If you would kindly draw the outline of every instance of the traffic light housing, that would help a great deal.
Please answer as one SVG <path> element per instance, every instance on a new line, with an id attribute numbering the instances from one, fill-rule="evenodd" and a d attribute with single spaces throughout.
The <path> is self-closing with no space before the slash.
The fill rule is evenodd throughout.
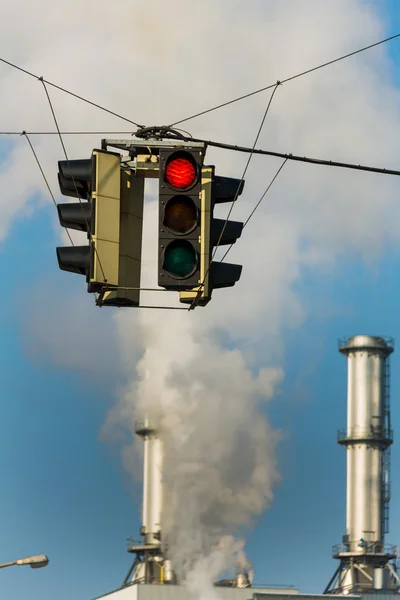
<path id="1" fill-rule="evenodd" d="M 240 278 L 242 266 L 236 264 L 214 261 L 212 257 L 216 247 L 234 244 L 241 235 L 243 223 L 214 217 L 214 209 L 216 204 L 234 202 L 243 191 L 245 181 L 240 179 L 215 176 L 215 166 L 206 166 L 202 168 L 201 187 L 201 214 L 200 219 L 201 225 L 200 248 L 200 275 L 198 283 L 191 291 L 180 291 L 180 302 L 205 306 L 211 299 L 213 289 L 232 287 Z"/>
<path id="2" fill-rule="evenodd" d="M 119 261 L 119 269 L 118 288 L 114 290 L 104 290 L 100 295 L 97 303 L 101 306 L 140 306 L 140 288 L 143 218 L 145 177 L 136 177 L 135 172 L 130 169 L 121 169 L 120 228 Z"/>
<path id="3" fill-rule="evenodd" d="M 94 150 L 91 159 L 64 161 L 58 161 L 59 171 L 58 176 L 61 194 L 81 199 L 78 203 L 57 204 L 60 223 L 63 227 L 87 232 L 89 243 L 84 246 L 57 247 L 57 255 L 60 269 L 85 275 L 88 286 L 88 292 L 97 292 L 105 288 L 114 288 L 118 286 L 119 274 L 120 205 L 121 177 L 121 158 L 119 154 L 100 150 Z"/>
<path id="4" fill-rule="evenodd" d="M 63 270 L 86 275 L 88 293 L 98 292 L 97 305 L 102 306 L 140 306 L 140 287 L 144 188 L 145 178 L 135 176 L 135 172 L 129 168 L 121 168 L 121 158 L 119 154 L 101 150 L 94 150 L 89 160 L 60 161 L 58 177 L 62 194 L 82 199 L 78 203 L 61 204 L 57 206 L 61 226 L 87 232 L 89 243 L 83 246 L 58 247 L 57 252 L 59 266 Z"/>
<path id="5" fill-rule="evenodd" d="M 189 290 L 198 285 L 200 277 L 201 229 L 201 208 L 202 168 L 204 157 L 204 150 L 185 147 L 181 149 L 170 149 L 160 148 L 159 153 L 159 236 L 158 285 L 168 290 Z"/>

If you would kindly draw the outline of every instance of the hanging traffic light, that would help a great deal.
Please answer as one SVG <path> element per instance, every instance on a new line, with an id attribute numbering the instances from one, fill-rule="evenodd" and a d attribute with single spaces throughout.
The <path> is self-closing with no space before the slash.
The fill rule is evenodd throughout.
<path id="1" fill-rule="evenodd" d="M 242 194 L 244 187 L 244 180 L 219 176 L 216 177 L 213 170 L 212 177 L 210 212 L 211 225 L 210 230 L 211 245 L 210 256 L 210 260 L 216 247 L 230 245 L 234 244 L 241 235 L 244 224 L 241 222 L 215 218 L 213 212 L 216 204 L 236 202 L 238 196 Z M 212 260 L 209 271 L 210 275 L 211 289 L 217 288 L 232 287 L 240 278 L 242 270 L 242 265 L 220 262 Z"/>
<path id="2" fill-rule="evenodd" d="M 189 290 L 198 285 L 200 273 L 201 181 L 201 171 L 204 158 L 204 151 L 187 148 L 182 149 L 168 149 L 160 148 L 159 153 L 159 239 L 158 285 L 168 290 Z"/>
<path id="3" fill-rule="evenodd" d="M 91 159 L 64 161 L 58 161 L 59 171 L 58 176 L 61 194 L 81 199 L 78 203 L 57 204 L 60 224 L 67 228 L 87 232 L 89 243 L 84 246 L 57 247 L 57 256 L 60 269 L 85 275 L 88 286 L 88 292 L 97 292 L 104 288 L 114 287 L 118 286 L 119 268 L 120 206 L 120 198 L 121 158 L 119 154 L 94 149 Z"/>
<path id="4" fill-rule="evenodd" d="M 214 261 L 212 257 L 216 247 L 234 244 L 241 235 L 243 223 L 214 217 L 213 212 L 216 204 L 232 202 L 243 192 L 244 180 L 215 176 L 215 166 L 206 166 L 202 168 L 201 191 L 201 203 L 200 218 L 201 224 L 200 247 L 200 278 L 197 287 L 193 287 L 191 291 L 181 291 L 180 296 L 181 303 L 204 306 L 210 301 L 213 289 L 229 287 L 234 286 L 239 281 L 242 269 L 242 265 Z"/>

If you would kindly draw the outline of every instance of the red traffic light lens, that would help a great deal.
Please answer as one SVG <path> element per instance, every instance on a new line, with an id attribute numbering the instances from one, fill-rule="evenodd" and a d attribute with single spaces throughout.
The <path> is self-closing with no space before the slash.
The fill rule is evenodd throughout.
<path id="1" fill-rule="evenodd" d="M 173 154 L 170 158 L 165 169 L 165 181 L 172 187 L 179 190 L 183 190 L 193 186 L 197 179 L 196 164 L 190 154 L 184 152 Z"/>
<path id="2" fill-rule="evenodd" d="M 197 224 L 198 216 L 197 209 L 193 201 L 188 196 L 176 196 L 167 203 L 165 209 L 163 223 L 168 229 L 178 234 L 186 234 L 193 230 Z"/>

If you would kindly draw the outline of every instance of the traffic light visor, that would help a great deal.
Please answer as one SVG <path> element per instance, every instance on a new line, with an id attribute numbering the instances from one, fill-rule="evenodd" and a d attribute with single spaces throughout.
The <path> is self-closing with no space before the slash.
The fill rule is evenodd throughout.
<path id="1" fill-rule="evenodd" d="M 61 226 L 72 229 L 83 231 L 90 231 L 91 229 L 92 211 L 93 207 L 91 202 L 85 202 L 83 203 L 78 203 L 58 204 L 57 207 L 59 218 Z"/>
<path id="2" fill-rule="evenodd" d="M 184 235 L 194 230 L 197 225 L 198 217 L 198 211 L 192 199 L 186 196 L 175 196 L 167 202 L 164 212 L 163 225 L 176 234 Z"/>
<path id="3" fill-rule="evenodd" d="M 198 264 L 198 257 L 193 245 L 184 240 L 180 241 L 178 240 L 170 243 L 166 248 L 164 252 L 163 268 L 173 277 L 179 279 L 183 279 L 192 275 L 196 269 Z"/>
<path id="4" fill-rule="evenodd" d="M 90 199 L 92 176 L 92 159 L 81 159 L 83 160 L 59 161 L 58 165 L 59 170 L 58 177 L 61 194 L 72 197 L 78 197 L 86 199 Z"/>
<path id="5" fill-rule="evenodd" d="M 56 249 L 59 267 L 62 270 L 76 273 L 86 275 L 90 267 L 90 246 L 70 246 L 68 247 L 57 247 Z"/>
<path id="6" fill-rule="evenodd" d="M 166 164 L 164 177 L 166 182 L 173 188 L 179 190 L 187 190 L 194 186 L 198 181 L 197 165 L 193 157 L 189 152 L 175 152 L 170 156 Z"/>

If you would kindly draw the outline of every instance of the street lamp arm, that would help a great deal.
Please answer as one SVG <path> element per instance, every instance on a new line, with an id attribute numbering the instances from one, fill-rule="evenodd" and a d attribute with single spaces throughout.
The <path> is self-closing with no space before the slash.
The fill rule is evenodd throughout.
<path id="1" fill-rule="evenodd" d="M 33 568 L 40 568 L 46 566 L 49 562 L 49 558 L 45 555 L 33 555 L 35 556 L 30 556 L 26 558 L 20 559 L 10 562 L 0 564 L 0 568 L 3 568 L 16 565 L 20 566 L 23 565 L 29 565 Z"/>
<path id="2" fill-rule="evenodd" d="M 15 565 L 17 564 L 17 561 L 11 561 L 13 562 L 9 562 L 0 564 L 0 568 L 3 568 Z"/>

